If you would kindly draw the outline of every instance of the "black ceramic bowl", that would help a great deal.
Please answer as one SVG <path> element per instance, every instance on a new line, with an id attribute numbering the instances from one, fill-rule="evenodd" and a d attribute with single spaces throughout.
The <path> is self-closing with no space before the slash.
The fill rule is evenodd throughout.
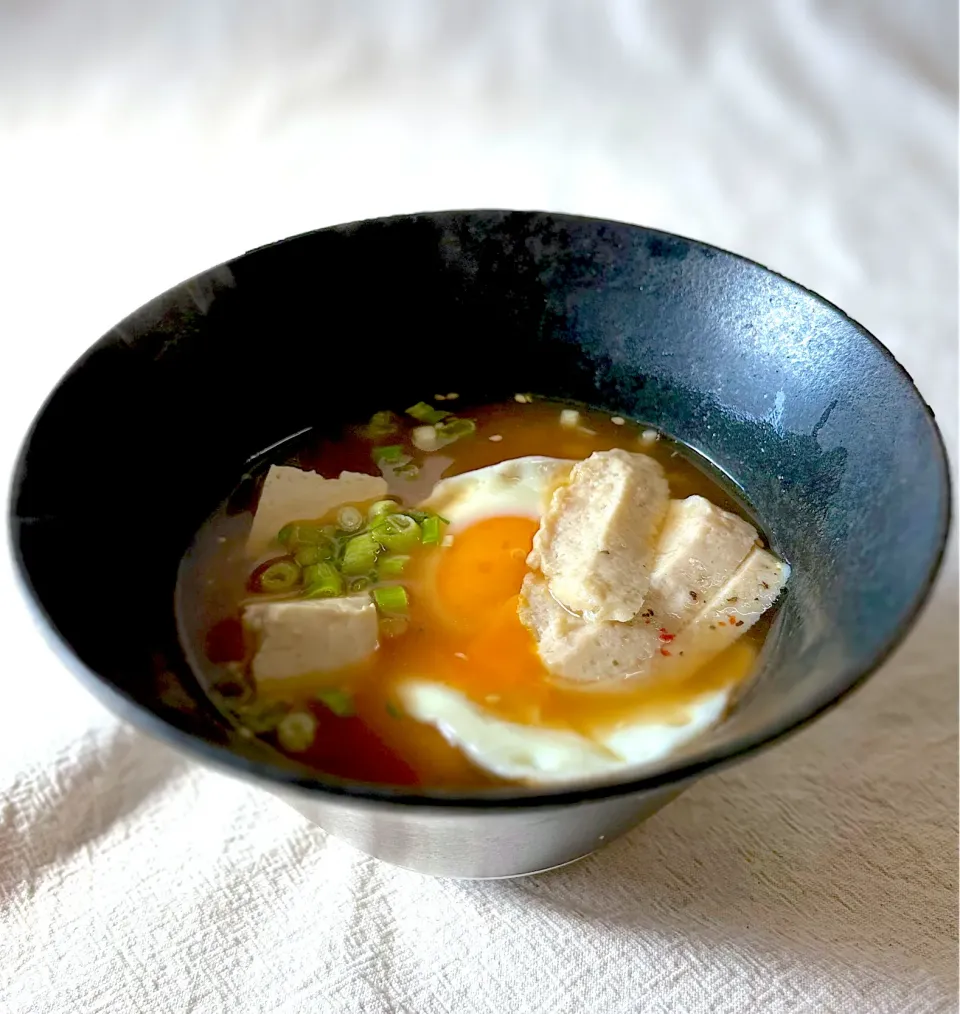
<path id="1" fill-rule="evenodd" d="M 408 216 L 323 229 L 250 252 L 171 289 L 118 324 L 75 364 L 45 404 L 26 439 L 14 476 L 11 523 L 14 553 L 29 596 L 73 669 L 127 719 L 187 751 L 278 791 L 325 827 L 375 855 L 431 873 L 467 876 L 515 875 L 570 861 L 642 819 L 699 775 L 771 743 L 825 711 L 873 671 L 907 632 L 931 588 L 948 529 L 949 493 L 944 449 L 931 412 L 902 368 L 879 342 L 827 301 L 754 263 L 690 240 L 629 225 L 551 214 L 480 211 Z M 461 798 L 319 779 L 231 729 L 200 691 L 177 640 L 172 599 L 179 560 L 198 527 L 262 450 L 309 426 L 328 427 L 435 389 L 456 390 L 473 401 L 504 399 L 519 390 L 576 400 L 656 426 L 702 453 L 739 486 L 794 572 L 754 689 L 720 730 L 639 778 L 544 792 L 497 791 Z M 338 379 L 359 369 L 363 383 L 345 385 Z"/>

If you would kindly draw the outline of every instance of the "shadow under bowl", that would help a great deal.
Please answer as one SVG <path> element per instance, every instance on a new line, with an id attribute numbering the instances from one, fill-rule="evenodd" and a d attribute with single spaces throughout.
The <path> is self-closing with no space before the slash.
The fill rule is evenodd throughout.
<path id="1" fill-rule="evenodd" d="M 636 824 L 704 773 L 766 746 L 825 711 L 876 669 L 907 632 L 928 594 L 943 552 L 949 521 L 949 484 L 944 448 L 932 414 L 903 369 L 874 337 L 821 297 L 753 262 L 694 241 L 636 226 L 556 214 L 470 211 L 413 215 L 333 227 L 260 248 L 184 282 L 128 316 L 83 355 L 48 398 L 25 440 L 14 476 L 10 522 L 14 555 L 29 598 L 68 665 L 122 717 L 184 750 L 283 796 L 321 826 L 375 856 L 437 876 L 516 876 L 573 861 Z M 502 400 L 519 390 L 572 399 L 656 426 L 706 457 L 740 488 L 793 573 L 753 689 L 724 725 L 658 766 L 621 780 L 545 791 L 506 789 L 467 794 L 399 790 L 325 778 L 238 734 L 204 695 L 177 639 L 172 598 L 179 562 L 198 529 L 261 451 L 309 427 L 331 430 L 404 398 L 414 401 L 435 390 L 455 390 L 473 402 Z"/>

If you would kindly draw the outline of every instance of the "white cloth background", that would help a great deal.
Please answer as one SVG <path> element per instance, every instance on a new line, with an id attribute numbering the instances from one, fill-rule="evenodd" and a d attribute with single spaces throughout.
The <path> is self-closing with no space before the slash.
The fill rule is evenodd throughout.
<path id="1" fill-rule="evenodd" d="M 252 246 L 316 226 L 386 213 L 469 206 L 539 207 L 639 221 L 741 251 L 820 291 L 870 328 L 899 356 L 937 412 L 956 457 L 956 9 L 952 0 L 728 0 L 439 3 L 176 0 L 154 5 L 105 0 L 23 0 L 0 11 L 0 384 L 2 471 L 6 476 L 31 415 L 68 363 L 115 321 L 169 284 Z M 798 737 L 696 787 L 639 830 L 578 865 L 539 878 L 495 883 L 438 882 L 381 865 L 336 842 L 267 795 L 190 763 L 118 723 L 73 682 L 33 629 L 6 570 L 2 586 L 4 665 L 0 746 L 0 1009 L 10 1014 L 169 1012 L 716 1012 L 956 1012 L 957 591 L 954 553 L 933 603 L 905 647 L 862 692 Z"/>

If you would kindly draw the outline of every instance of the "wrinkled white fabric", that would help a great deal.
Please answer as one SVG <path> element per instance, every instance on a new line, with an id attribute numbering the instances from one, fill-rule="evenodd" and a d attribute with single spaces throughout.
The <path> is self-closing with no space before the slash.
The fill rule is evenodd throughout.
<path id="1" fill-rule="evenodd" d="M 754 257 L 831 298 L 893 348 L 935 409 L 956 457 L 956 11 L 953 2 L 789 0 L 428 3 L 186 0 L 150 5 L 100 0 L 5 4 L 0 15 L 1 468 L 6 478 L 27 422 L 63 369 L 112 323 L 165 287 L 236 252 L 315 226 L 387 213 L 467 206 L 539 208 L 612 216 L 695 236 Z M 265 794 L 184 760 L 119 723 L 77 685 L 44 645 L 3 566 L 4 723 L 0 743 L 0 1008 L 7 1014 L 281 1012 L 790 1012 L 923 1014 L 956 1011 L 957 591 L 954 551 L 932 604 L 906 645 L 862 691 L 799 736 L 695 787 L 643 827 L 582 863 L 535 879 L 485 883 L 441 882 L 384 866 L 335 841 Z"/>

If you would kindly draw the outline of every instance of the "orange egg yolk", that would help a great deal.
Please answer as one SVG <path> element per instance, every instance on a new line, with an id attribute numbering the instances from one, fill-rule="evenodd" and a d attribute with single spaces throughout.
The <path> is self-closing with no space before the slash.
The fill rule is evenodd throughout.
<path id="1" fill-rule="evenodd" d="M 491 517 L 454 533 L 453 544 L 437 553 L 428 577 L 430 608 L 422 617 L 423 627 L 397 641 L 399 672 L 417 672 L 461 690 L 476 701 L 490 703 L 491 698 L 503 701 L 517 716 L 530 714 L 546 691 L 545 673 L 532 634 L 521 624 L 517 611 L 521 585 L 528 570 L 526 563 L 538 522 L 527 517 Z"/>
<path id="2" fill-rule="evenodd" d="M 510 599 L 518 594 L 527 569 L 526 562 L 539 523 L 528 517 L 490 517 L 456 533 L 451 546 L 443 550 L 436 570 L 435 583 L 436 593 L 444 611 L 458 628 L 465 630 L 478 630 L 491 622 L 500 608 Z"/>

